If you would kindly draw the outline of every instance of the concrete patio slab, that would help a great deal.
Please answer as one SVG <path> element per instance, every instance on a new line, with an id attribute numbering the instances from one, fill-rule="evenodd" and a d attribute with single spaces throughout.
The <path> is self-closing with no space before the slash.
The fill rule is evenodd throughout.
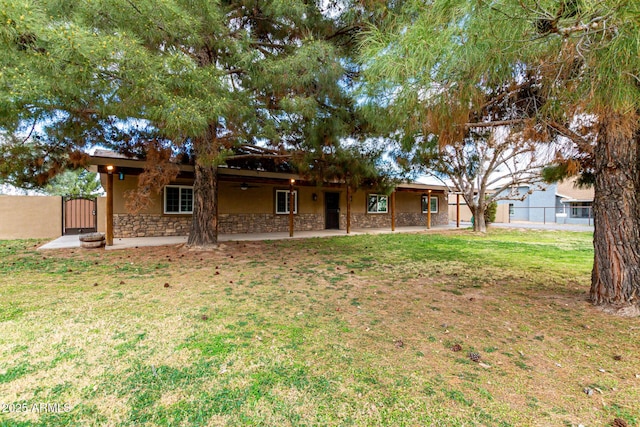
<path id="1" fill-rule="evenodd" d="M 187 243 L 188 236 L 169 236 L 162 237 L 115 238 L 113 246 L 106 247 L 106 250 L 113 250 L 130 248 L 175 245 Z M 412 233 L 432 231 L 438 231 L 457 228 L 455 222 L 451 222 L 448 226 L 435 226 L 428 230 L 424 226 L 397 227 L 394 232 L 389 228 L 361 229 L 352 230 L 349 235 L 401 233 Z M 495 223 L 490 227 L 513 228 L 520 228 L 573 231 L 593 231 L 593 226 L 586 226 L 559 224 L 525 223 L 514 223 L 509 224 Z M 274 233 L 219 234 L 219 242 L 242 241 L 284 240 L 290 238 L 288 232 L 278 232 Z M 39 247 L 38 250 L 80 248 L 79 235 L 69 235 L 60 237 Z M 319 230 L 317 231 L 295 231 L 293 238 L 300 239 L 340 236 L 348 236 L 344 230 Z M 460 222 L 461 229 L 472 227 L 470 222 Z"/>
<path id="2" fill-rule="evenodd" d="M 115 238 L 112 246 L 105 247 L 106 250 L 112 250 L 141 247 L 147 247 L 173 245 L 183 244 L 187 242 L 187 236 L 170 236 L 166 237 Z M 232 234 L 220 234 L 218 238 L 219 242 L 240 241 L 255 241 L 278 240 L 290 239 L 288 232 L 277 232 L 275 233 L 254 233 Z M 80 247 L 79 235 L 61 236 L 60 237 L 39 247 L 38 250 L 44 250 L 78 248 Z M 352 230 L 349 235 L 376 234 L 403 233 L 412 233 L 429 231 L 425 227 L 419 226 L 411 227 L 398 227 L 392 232 L 390 228 L 370 229 L 362 229 Z M 317 238 L 339 236 L 348 236 L 344 230 L 320 230 L 316 231 L 295 231 L 293 238 L 298 239 Z M 448 226 L 435 226 L 430 229 L 431 231 L 456 228 L 455 226 L 446 225 Z"/>

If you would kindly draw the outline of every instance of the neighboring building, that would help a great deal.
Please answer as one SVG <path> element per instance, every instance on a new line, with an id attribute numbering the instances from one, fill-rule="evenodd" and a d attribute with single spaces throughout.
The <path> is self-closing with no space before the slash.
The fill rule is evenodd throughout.
<path id="1" fill-rule="evenodd" d="M 523 200 L 503 200 L 498 202 L 499 205 L 508 205 L 508 209 L 509 213 L 508 218 L 509 221 L 550 222 L 556 222 L 556 194 L 553 185 L 549 185 L 545 187 L 524 185 L 517 188 L 517 193 L 526 196 Z"/>
<path id="2" fill-rule="evenodd" d="M 574 179 L 560 183 L 556 184 L 557 205 L 558 211 L 566 215 L 566 223 L 575 224 L 593 224 L 593 210 L 594 190 L 592 187 L 588 188 L 576 188 Z"/>
<path id="3" fill-rule="evenodd" d="M 331 183 L 318 185 L 292 173 L 267 171 L 260 168 L 251 169 L 232 167 L 220 167 L 218 171 L 219 180 L 218 201 L 219 233 L 258 233 L 281 232 L 289 230 L 289 205 L 290 183 L 294 179 L 294 230 L 346 229 L 347 219 L 347 190 L 343 183 Z M 113 236 L 117 238 L 181 235 L 187 235 L 190 229 L 193 200 L 193 166 L 181 164 L 179 176 L 156 197 L 145 211 L 137 214 L 130 214 L 125 207 L 125 193 L 136 188 L 138 181 L 137 176 L 143 171 L 144 161 L 127 158 L 108 151 L 98 150 L 91 158 L 92 169 L 100 174 L 103 187 L 107 188 L 108 175 L 112 174 L 113 186 Z M 433 225 L 448 225 L 447 191 L 445 186 L 409 183 L 399 185 L 390 196 L 360 190 L 351 194 L 351 214 L 350 223 L 352 228 L 382 228 L 396 226 L 413 226 L 426 225 L 429 216 Z"/>
<path id="4" fill-rule="evenodd" d="M 559 183 L 548 184 L 544 189 L 533 189 L 524 200 L 501 200 L 498 205 L 509 205 L 509 221 L 524 221 L 550 223 L 554 222 L 572 224 L 593 224 L 593 217 L 592 206 L 594 193 L 592 188 L 584 189 L 575 187 L 575 178 Z M 518 192 L 523 195 L 529 193 L 531 187 L 527 186 L 518 187 Z"/>

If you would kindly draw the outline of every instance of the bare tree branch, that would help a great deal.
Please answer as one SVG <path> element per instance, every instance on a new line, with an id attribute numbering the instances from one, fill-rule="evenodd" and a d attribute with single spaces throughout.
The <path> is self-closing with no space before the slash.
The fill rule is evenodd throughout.
<path id="1" fill-rule="evenodd" d="M 521 123 L 523 123 L 528 119 L 521 118 L 519 119 L 515 119 L 496 121 L 485 122 L 469 123 L 465 123 L 465 128 L 488 128 L 504 126 L 508 126 Z"/>

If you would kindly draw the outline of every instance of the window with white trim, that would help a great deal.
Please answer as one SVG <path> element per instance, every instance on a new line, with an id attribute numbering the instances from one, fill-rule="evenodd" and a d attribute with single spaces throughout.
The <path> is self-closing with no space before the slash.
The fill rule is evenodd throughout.
<path id="1" fill-rule="evenodd" d="M 276 210 L 276 214 L 289 214 L 290 194 L 290 190 L 276 190 L 276 198 L 275 202 Z M 293 213 L 297 215 L 297 191 L 295 190 L 293 191 L 294 205 L 294 209 Z"/>
<path id="2" fill-rule="evenodd" d="M 167 185 L 169 186 L 165 186 L 164 197 L 164 214 L 191 214 L 193 211 L 193 187 L 191 186 Z"/>
<path id="3" fill-rule="evenodd" d="M 367 213 L 388 213 L 388 196 L 384 195 L 373 194 L 369 194 L 367 200 Z"/>
<path id="4" fill-rule="evenodd" d="M 570 205 L 571 210 L 570 211 L 570 218 L 591 218 L 592 202 L 588 201 L 583 202 L 571 202 Z"/>
<path id="5" fill-rule="evenodd" d="M 438 213 L 439 205 L 439 201 L 437 196 L 431 196 L 430 199 L 430 212 L 433 213 Z M 429 197 L 430 196 L 422 196 L 422 213 L 427 213 L 427 201 Z"/>

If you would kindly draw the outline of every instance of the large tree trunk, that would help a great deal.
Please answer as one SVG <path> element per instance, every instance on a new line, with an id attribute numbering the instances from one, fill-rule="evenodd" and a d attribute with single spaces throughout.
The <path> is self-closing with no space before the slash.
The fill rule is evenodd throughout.
<path id="1" fill-rule="evenodd" d="M 187 245 L 192 248 L 209 249 L 217 247 L 218 239 L 218 184 L 217 163 L 216 159 L 219 153 L 217 142 L 215 138 L 215 129 L 211 129 L 204 138 L 194 139 L 194 148 L 196 153 L 195 172 L 195 178 L 193 192 L 193 209 L 192 222 Z"/>
<path id="2" fill-rule="evenodd" d="M 485 216 L 485 211 L 486 207 L 479 205 L 473 205 L 472 209 L 474 217 L 474 222 L 473 227 L 474 231 L 479 232 L 486 233 L 487 230 Z"/>
<path id="3" fill-rule="evenodd" d="M 594 262 L 590 295 L 592 302 L 597 305 L 617 309 L 624 309 L 630 314 L 638 312 L 640 292 L 640 146 L 638 142 L 639 134 L 625 129 L 619 118 L 612 114 L 605 119 L 600 130 L 598 143 L 595 149 L 595 196 L 593 205 L 595 230 L 594 237 Z"/>

